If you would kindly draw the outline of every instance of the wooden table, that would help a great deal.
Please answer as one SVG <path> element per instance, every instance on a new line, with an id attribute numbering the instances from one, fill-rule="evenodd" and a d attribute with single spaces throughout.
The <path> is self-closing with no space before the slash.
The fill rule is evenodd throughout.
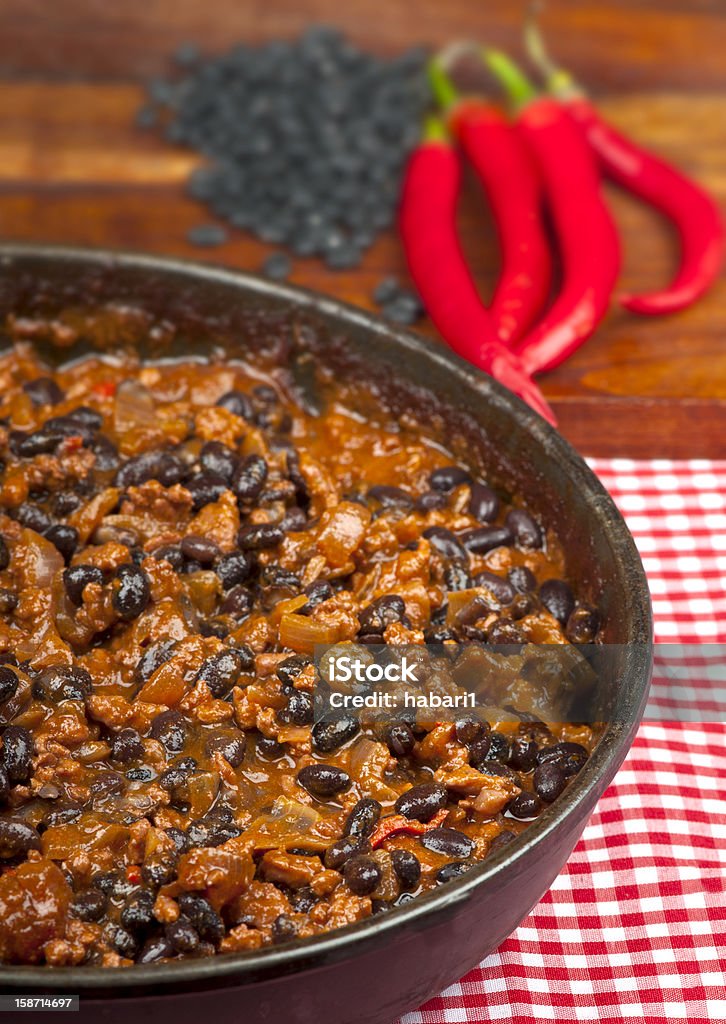
<path id="1" fill-rule="evenodd" d="M 219 249 L 199 251 L 184 242 L 187 228 L 207 218 L 203 210 L 183 195 L 182 182 L 195 158 L 132 126 L 145 81 L 170 69 L 169 54 L 184 40 L 193 39 L 211 53 L 237 42 L 294 36 L 310 22 L 332 20 L 361 45 L 388 54 L 414 43 L 441 45 L 452 38 L 473 37 L 517 51 L 525 0 L 352 0 L 340 5 L 327 0 L 269 0 L 127 0 L 115 5 L 85 0 L 0 0 L 0 232 L 3 238 L 114 247 L 205 258 L 244 269 L 257 269 L 269 248 L 238 232 Z M 593 91 L 612 120 L 686 169 L 726 200 L 726 9 L 720 0 L 552 0 L 542 22 L 555 51 Z M 566 435 L 584 453 L 641 457 L 713 457 L 726 455 L 726 287 L 723 282 L 690 311 L 664 319 L 640 319 L 615 308 L 597 334 L 571 361 L 541 381 Z M 626 243 L 622 284 L 629 289 L 647 289 L 667 279 L 677 254 L 667 225 L 615 190 L 610 197 Z M 293 280 L 369 307 L 372 286 L 386 272 L 404 273 L 401 249 L 394 235 L 381 238 L 356 272 L 330 273 L 317 261 L 297 261 Z M 498 266 L 491 226 L 472 187 L 461 210 L 465 244 L 485 288 L 490 288 Z"/>

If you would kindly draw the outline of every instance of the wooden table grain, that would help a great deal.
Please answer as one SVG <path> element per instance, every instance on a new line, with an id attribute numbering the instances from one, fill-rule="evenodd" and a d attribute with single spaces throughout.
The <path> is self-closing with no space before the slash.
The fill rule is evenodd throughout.
<path id="1" fill-rule="evenodd" d="M 185 242 L 186 231 L 208 215 L 183 192 L 183 182 L 196 158 L 133 126 L 147 79 L 168 73 L 173 49 L 191 38 L 207 53 L 220 52 L 235 42 L 294 36 L 312 21 L 334 22 L 362 46 L 388 55 L 416 42 L 436 47 L 453 38 L 472 37 L 521 53 L 520 30 L 526 0 L 348 0 L 344 5 L 325 0 L 126 0 L 121 4 L 100 4 L 92 0 L 0 0 L 0 237 L 138 250 L 200 258 L 255 271 L 271 248 L 237 231 L 218 249 L 201 251 Z M 554 50 L 589 87 L 613 122 L 695 175 L 726 204 L 726 12 L 721 0 L 551 0 L 542 22 Z M 557 412 L 563 433 L 584 453 L 641 457 L 725 457 L 726 453 L 726 286 L 723 279 L 701 303 L 681 314 L 659 319 L 641 319 L 615 307 L 597 333 L 566 365 L 542 378 L 543 389 Z M 678 251 L 670 230 L 657 216 L 617 190 L 607 190 L 625 242 L 621 287 L 629 290 L 655 287 L 673 271 Z M 406 274 L 400 245 L 392 232 L 380 238 L 355 272 L 331 272 L 314 260 L 296 260 L 293 281 L 370 308 L 372 287 L 384 273 Z M 471 182 L 462 203 L 460 230 L 485 295 L 495 280 L 498 258 L 490 220 Z"/>

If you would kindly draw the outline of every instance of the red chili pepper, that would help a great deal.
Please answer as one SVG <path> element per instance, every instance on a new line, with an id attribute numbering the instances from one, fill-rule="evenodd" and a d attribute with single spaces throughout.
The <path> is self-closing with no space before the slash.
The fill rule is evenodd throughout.
<path id="1" fill-rule="evenodd" d="M 650 315 L 674 312 L 690 305 L 710 287 L 718 276 L 724 257 L 724 222 L 717 204 L 700 186 L 663 160 L 633 142 L 607 123 L 567 72 L 554 66 L 545 52 L 543 41 L 533 22 L 527 28 L 527 44 L 532 57 L 545 73 L 551 93 L 563 103 L 594 152 L 604 173 L 615 182 L 658 210 L 673 223 L 679 235 L 681 250 L 680 267 L 668 288 L 646 294 L 622 296 L 620 302 L 635 313 Z"/>
<path id="2" fill-rule="evenodd" d="M 100 381 L 94 385 L 92 389 L 94 393 L 100 397 L 113 397 L 116 391 L 116 383 L 112 381 Z"/>
<path id="3" fill-rule="evenodd" d="M 519 396 L 551 423 L 555 423 L 554 416 L 535 384 L 523 370 L 520 360 L 508 350 L 499 338 L 489 312 L 481 300 L 461 247 L 456 228 L 456 212 L 461 180 L 461 164 L 440 119 L 431 118 L 424 139 L 410 158 L 405 177 L 400 210 L 400 228 L 410 272 L 431 319 L 450 347 L 461 356 L 493 376 Z"/>
<path id="4" fill-rule="evenodd" d="M 447 113 L 448 123 L 475 171 L 488 201 L 495 224 L 501 259 L 501 269 L 489 309 L 500 338 L 509 344 L 521 337 L 533 324 L 546 302 L 552 279 L 552 259 L 541 216 L 543 196 L 540 179 L 531 156 L 511 122 L 498 107 L 481 97 L 461 97 L 444 67 L 444 57 L 437 57 L 429 65 L 429 76 L 434 94 Z"/>
<path id="5" fill-rule="evenodd" d="M 554 99 L 539 96 L 526 78 L 507 56 L 496 51 L 484 51 L 484 59 L 518 108 L 516 124 L 538 167 L 556 231 L 562 265 L 562 282 L 559 294 L 540 323 L 514 346 L 529 374 L 553 369 L 576 351 L 593 332 L 607 311 L 620 266 L 620 248 L 616 227 L 603 198 L 595 160 L 567 112 Z"/>
<path id="6" fill-rule="evenodd" d="M 369 841 L 372 849 L 376 849 L 387 839 L 396 834 L 421 835 L 440 826 L 447 816 L 448 812 L 445 808 L 438 811 L 428 823 L 423 823 L 413 819 L 409 819 L 401 815 L 394 815 L 382 819 L 372 834 Z"/>

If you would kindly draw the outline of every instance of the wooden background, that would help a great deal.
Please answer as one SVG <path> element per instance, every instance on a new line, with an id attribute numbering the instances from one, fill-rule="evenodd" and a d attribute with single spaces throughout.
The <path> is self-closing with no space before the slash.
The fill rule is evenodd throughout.
<path id="1" fill-rule="evenodd" d="M 116 247 L 198 257 L 246 269 L 257 269 L 269 248 L 238 232 L 218 250 L 196 250 L 184 241 L 187 229 L 208 216 L 183 194 L 182 181 L 194 162 L 193 156 L 133 127 L 134 112 L 143 98 L 143 82 L 170 70 L 169 56 L 180 42 L 193 39 L 207 52 L 223 51 L 235 42 L 294 36 L 312 21 L 331 21 L 346 31 L 357 44 L 388 54 L 415 43 L 441 45 L 453 38 L 473 37 L 518 51 L 525 0 L 281 0 L 71 0 L 0 0 L 0 238 Z M 726 4 L 719 0 L 551 0 L 542 21 L 553 51 L 586 83 L 615 123 L 691 172 L 726 202 Z M 723 280 L 704 301 L 682 314 L 660 319 L 640 319 L 615 308 L 597 334 L 569 363 L 541 380 L 565 433 L 581 451 L 592 454 L 662 457 L 726 457 L 726 287 Z M 643 290 L 665 281 L 675 265 L 677 247 L 666 224 L 615 190 L 611 200 L 624 237 L 623 287 Z M 375 282 L 386 272 L 404 273 L 401 249 L 393 234 L 379 240 L 357 272 L 333 273 L 315 261 L 297 261 L 293 280 L 366 306 Z M 465 243 L 485 290 L 490 289 L 498 265 L 487 213 L 470 186 L 461 215 Z"/>

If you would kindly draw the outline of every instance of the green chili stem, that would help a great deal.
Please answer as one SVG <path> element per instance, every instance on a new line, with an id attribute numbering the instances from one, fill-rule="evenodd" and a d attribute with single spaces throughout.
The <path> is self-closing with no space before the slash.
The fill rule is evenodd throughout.
<path id="1" fill-rule="evenodd" d="M 486 66 L 504 89 L 514 109 L 519 110 L 538 97 L 538 93 L 536 89 L 524 73 L 513 60 L 500 50 L 482 49 L 479 54 Z"/>
<path id="2" fill-rule="evenodd" d="M 455 104 L 461 96 L 453 81 L 444 66 L 440 55 L 436 55 L 428 64 L 428 78 L 436 102 L 441 109 L 445 111 Z"/>

